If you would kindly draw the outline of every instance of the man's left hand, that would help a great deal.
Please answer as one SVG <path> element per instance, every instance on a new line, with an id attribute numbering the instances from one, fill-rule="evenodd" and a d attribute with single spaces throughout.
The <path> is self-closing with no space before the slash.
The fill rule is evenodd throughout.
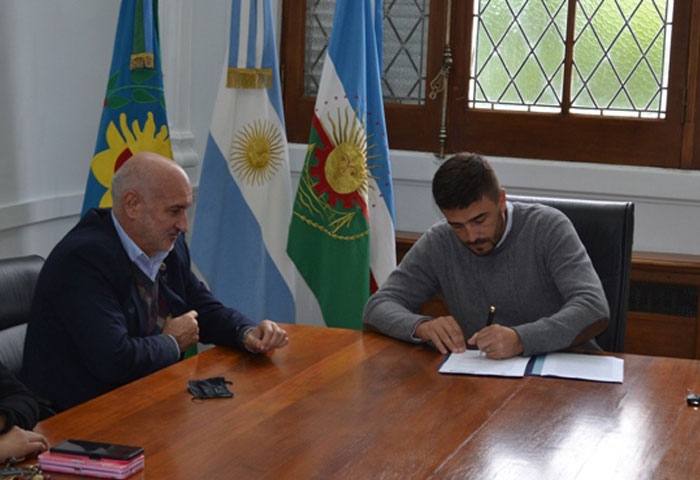
<path id="1" fill-rule="evenodd" d="M 244 341 L 245 347 L 249 350 L 255 352 L 266 352 L 286 346 L 288 342 L 287 332 L 276 323 L 269 320 L 264 320 L 245 336 Z"/>
<path id="2" fill-rule="evenodd" d="M 513 357 L 522 353 L 523 349 L 522 341 L 517 333 L 514 329 L 500 325 L 495 324 L 484 328 L 470 337 L 466 343 L 476 346 L 489 358 L 498 359 L 503 359 Z"/>

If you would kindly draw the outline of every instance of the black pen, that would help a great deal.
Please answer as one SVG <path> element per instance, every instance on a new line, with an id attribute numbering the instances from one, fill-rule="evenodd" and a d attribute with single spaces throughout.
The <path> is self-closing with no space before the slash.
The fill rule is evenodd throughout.
<path id="1" fill-rule="evenodd" d="M 492 325 L 495 315 L 495 310 L 496 312 L 495 306 L 492 305 L 489 310 L 488 316 L 487 319 L 486 326 L 488 326 Z"/>
<path id="2" fill-rule="evenodd" d="M 490 306 L 488 315 L 486 323 L 486 327 L 492 325 L 494 319 L 495 313 L 495 306 L 491 305 L 493 306 Z M 481 350 L 481 355 L 488 354 L 490 351 L 490 347 L 486 347 L 486 349 L 485 350 Z"/>

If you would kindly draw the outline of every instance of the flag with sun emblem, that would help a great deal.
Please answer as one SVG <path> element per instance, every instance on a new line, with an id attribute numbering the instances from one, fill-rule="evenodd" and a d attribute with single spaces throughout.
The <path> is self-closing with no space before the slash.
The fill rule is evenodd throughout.
<path id="1" fill-rule="evenodd" d="M 116 170 L 135 153 L 142 151 L 152 151 L 172 159 L 166 113 L 158 34 L 157 0 L 122 0 L 116 33 L 112 60 L 95 150 L 88 177 L 82 213 L 94 207 L 112 207 L 111 180 Z"/>
<path id="2" fill-rule="evenodd" d="M 327 326 L 361 329 L 362 310 L 369 296 L 388 276 L 395 266 L 394 216 L 393 197 L 381 88 L 382 0 L 337 0 L 335 9 L 334 20 L 315 105 L 308 148 L 295 199 L 287 249 L 289 254 L 319 302 Z"/>
<path id="3" fill-rule="evenodd" d="M 191 243 L 193 260 L 216 296 L 224 303 L 237 309 L 255 321 L 266 319 L 295 323 L 294 282 L 294 267 L 285 251 L 292 197 L 287 144 L 283 113 L 276 47 L 270 0 L 233 0 L 231 10 L 230 39 L 227 57 L 221 77 L 201 172 Z"/>

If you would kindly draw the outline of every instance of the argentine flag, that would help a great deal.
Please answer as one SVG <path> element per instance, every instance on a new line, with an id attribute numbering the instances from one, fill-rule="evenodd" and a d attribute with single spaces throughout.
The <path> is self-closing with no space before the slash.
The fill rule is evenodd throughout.
<path id="1" fill-rule="evenodd" d="M 232 0 L 228 59 L 223 69 L 201 172 L 191 245 L 193 259 L 215 296 L 225 304 L 240 311 L 255 321 L 270 319 L 279 322 L 295 323 L 294 283 L 295 269 L 285 251 L 291 211 L 291 186 L 287 145 L 278 69 L 278 63 L 270 0 Z"/>

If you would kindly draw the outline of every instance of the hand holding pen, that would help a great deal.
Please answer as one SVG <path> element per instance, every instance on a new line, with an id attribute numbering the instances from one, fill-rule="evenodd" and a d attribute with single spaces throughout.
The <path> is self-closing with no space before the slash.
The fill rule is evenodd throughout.
<path id="1" fill-rule="evenodd" d="M 468 339 L 467 344 L 477 346 L 488 358 L 500 359 L 509 358 L 518 355 L 523 351 L 522 343 L 518 334 L 514 329 L 494 323 L 496 310 L 495 306 L 491 306 L 487 314 L 486 326 Z"/>
<path id="2" fill-rule="evenodd" d="M 491 305 L 489 309 L 489 310 L 486 323 L 486 327 L 488 327 L 492 325 L 495 317 L 495 310 L 496 312 L 495 306 Z M 490 347 L 484 347 L 489 350 L 482 350 L 482 354 L 488 354 L 490 352 Z"/>

